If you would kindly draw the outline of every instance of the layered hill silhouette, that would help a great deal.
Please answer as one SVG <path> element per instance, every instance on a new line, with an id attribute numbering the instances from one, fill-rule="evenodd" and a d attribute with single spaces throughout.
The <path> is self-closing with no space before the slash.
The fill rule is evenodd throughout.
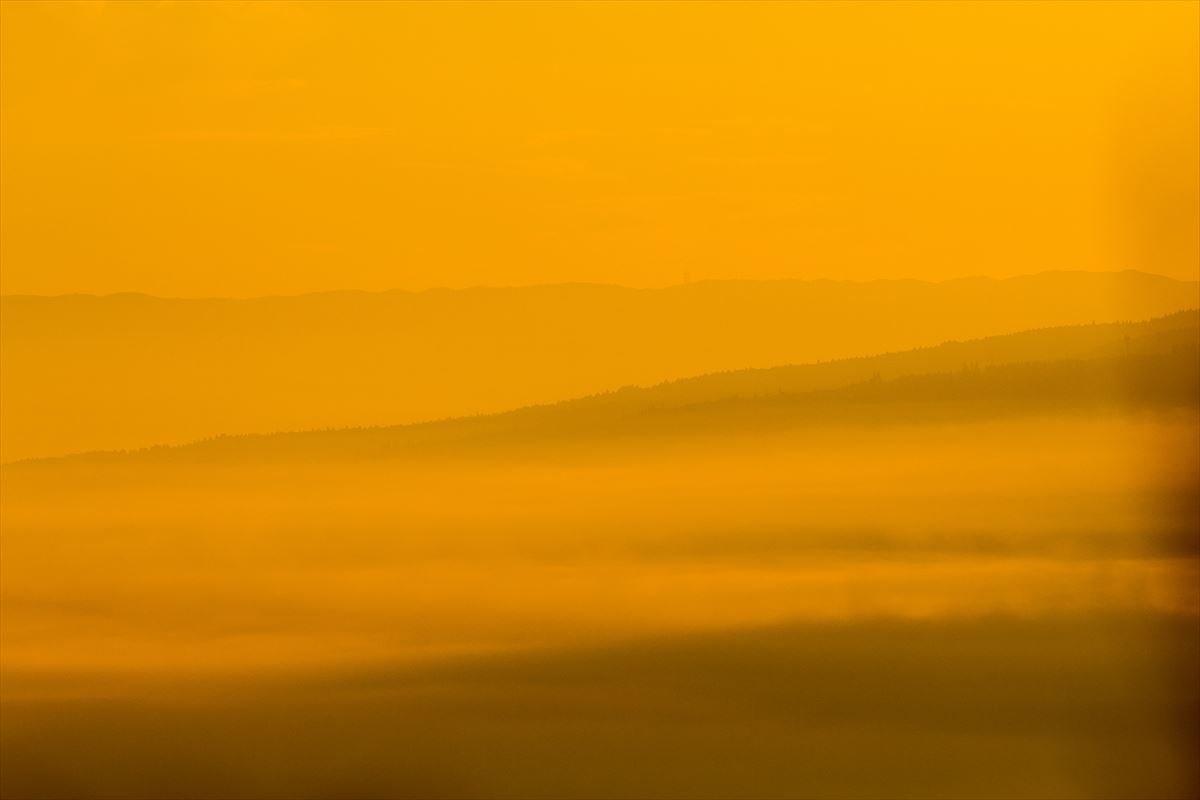
<path id="1" fill-rule="evenodd" d="M 938 423 L 1061 413 L 1074 414 L 1200 408 L 1200 311 L 1186 311 L 1143 322 L 1057 327 L 861 358 L 705 375 L 644 388 L 631 387 L 550 405 L 534 406 L 497 414 L 384 427 L 214 437 L 183 446 L 161 446 L 133 452 L 97 452 L 74 457 L 82 460 L 141 459 L 197 461 L 235 459 L 404 457 L 434 454 L 488 452 L 491 448 L 556 447 L 573 439 L 618 442 L 625 438 L 692 437 L 809 426 Z"/>
<path id="2" fill-rule="evenodd" d="M 167 299 L 138 295 L 34 297 L 9 295 L 0 300 L 0 368 L 5 376 L 0 408 L 1 460 L 178 443 L 214 435 L 349 426 L 375 426 L 485 413 L 601 392 L 620 385 L 649 385 L 705 373 L 855 357 L 1036 328 L 1154 317 L 1198 306 L 1200 285 L 1137 272 L 1090 273 L 1056 272 L 1003 280 L 839 282 L 826 281 L 704 282 L 657 290 L 581 285 L 368 294 L 351 292 L 251 299 Z M 974 356 L 940 350 L 946 358 L 923 351 L 896 357 L 895 367 L 858 361 L 808 367 L 796 374 L 774 371 L 747 373 L 740 379 L 757 392 L 808 391 L 906 371 L 957 368 L 965 361 L 991 364 L 986 345 Z M 1028 349 L 1004 361 L 1078 356 L 1069 337 L 1089 335 L 1078 331 L 1042 344 L 1034 337 L 1001 346 Z M 655 389 L 664 403 L 699 402 L 719 396 L 720 376 Z"/>
<path id="3" fill-rule="evenodd" d="M 975 796 L 979 772 L 991 776 L 1050 747 L 1080 754 L 1105 791 L 1047 792 L 1061 771 L 1020 772 L 996 796 L 1193 796 L 1195 731 L 1179 727 L 1196 714 L 1197 505 L 1200 311 L 1183 312 L 1142 322 L 1057 327 L 832 362 L 720 373 L 491 415 L 392 427 L 221 437 L 188 445 L 17 462 L 0 468 L 0 614 L 4 633 L 2 747 L 4 796 L 169 797 L 179 774 L 211 775 L 206 795 L 300 796 L 316 785 L 339 797 L 469 796 L 501 779 L 505 796 L 568 796 L 594 763 L 611 795 L 705 796 L 713 786 L 754 791 L 782 797 L 816 786 L 869 798 L 901 788 L 918 796 L 930 774 L 951 775 L 944 796 Z M 267 770 L 244 754 L 270 741 Z"/>
<path id="4" fill-rule="evenodd" d="M 956 341 L 862 357 L 717 372 L 504 412 L 413 424 L 215 437 L 186 445 L 20 461 L 0 467 L 0 621 L 3 631 L 0 793 L 24 797 L 172 797 L 180 775 L 201 776 L 204 796 L 512 797 L 737 795 L 978 796 L 981 784 L 998 797 L 1195 796 L 1196 711 L 1197 480 L 1200 470 L 1200 310 L 1184 310 L 1142 321 L 1056 326 Z M 314 398 L 247 373 L 251 359 L 230 340 L 228 370 L 298 408 L 378 378 L 419 391 L 423 384 L 400 360 L 366 375 L 348 374 Z M 650 363 L 627 331 L 593 357 L 607 370 Z M 799 315 L 792 343 L 798 352 L 829 351 Z M 163 414 L 206 408 L 200 391 L 164 401 Z M 155 377 L 149 373 L 97 388 L 129 397 Z M 522 371 L 544 363 L 554 331 L 543 331 Z M 199 353 L 215 323 L 192 320 L 189 346 Z M 87 387 L 56 401 L 90 412 Z M 824 331 L 874 324 L 823 316 Z M 186 364 L 167 362 L 167 382 L 183 380 Z M 154 326 L 133 314 L 125 339 Z M 1068 773 L 1046 751 L 1075 754 Z M 343 344 L 349 321 L 323 330 Z M 281 313 L 278 342 L 297 321 Z M 250 390 L 212 378 L 220 392 Z M 300 328 L 311 345 L 323 329 Z"/>

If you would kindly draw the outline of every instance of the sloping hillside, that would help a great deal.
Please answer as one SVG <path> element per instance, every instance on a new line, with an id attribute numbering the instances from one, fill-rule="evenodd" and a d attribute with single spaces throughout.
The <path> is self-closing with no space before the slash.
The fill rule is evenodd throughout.
<path id="1" fill-rule="evenodd" d="M 847 358 L 1040 327 L 1147 318 L 1198 306 L 1198 284 L 1127 271 L 1123 273 L 1049 273 L 1005 280 L 842 282 L 705 282 L 652 291 L 588 285 L 422 292 L 340 293 L 245 300 L 176 300 L 135 295 L 1 298 L 0 303 L 0 451 L 0 460 L 176 443 L 217 435 L 348 426 L 386 425 L 498 411 L 609 390 L 734 369 Z M 832 370 L 829 385 L 846 381 Z"/>
<path id="2" fill-rule="evenodd" d="M 331 430 L 215 438 L 180 447 L 158 447 L 130 454 L 96 453 L 76 458 L 107 460 L 131 457 L 172 460 L 398 457 L 507 447 L 546 446 L 569 438 L 618 439 L 622 437 L 707 436 L 740 430 L 836 424 L 843 425 L 997 418 L 1056 413 L 1126 412 L 1141 409 L 1196 408 L 1200 403 L 1200 312 L 1184 312 L 1150 321 L 1047 329 L 852 360 L 709 375 L 643 389 L 631 388 L 551 405 L 525 408 L 501 414 L 380 428 Z"/>

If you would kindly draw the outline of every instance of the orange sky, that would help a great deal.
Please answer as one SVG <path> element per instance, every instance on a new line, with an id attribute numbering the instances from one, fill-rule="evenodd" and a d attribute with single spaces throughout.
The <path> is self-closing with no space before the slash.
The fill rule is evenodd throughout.
<path id="1" fill-rule="evenodd" d="M 4 2 L 3 6 L 0 206 L 3 293 L 140 291 L 187 296 L 585 281 L 657 286 L 705 278 L 938 278 L 970 274 L 1010 275 L 1049 269 L 1143 269 L 1182 278 L 1197 278 L 1198 3 L 934 4 L 293 4 Z"/>

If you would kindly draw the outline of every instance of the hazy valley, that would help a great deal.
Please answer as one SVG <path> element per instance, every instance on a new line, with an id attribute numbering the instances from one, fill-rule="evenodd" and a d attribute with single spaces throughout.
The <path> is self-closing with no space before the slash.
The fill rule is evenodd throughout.
<path id="1" fill-rule="evenodd" d="M 27 797 L 402 797 L 720 796 L 925 797 L 1186 797 L 1200 783 L 1192 755 L 1196 737 L 1200 552 L 1200 314 L 1190 311 L 1141 322 L 1051 328 L 844 361 L 722 373 L 494 415 L 417 425 L 218 438 L 186 445 L 8 464 L 1 470 L 4 795 Z"/>

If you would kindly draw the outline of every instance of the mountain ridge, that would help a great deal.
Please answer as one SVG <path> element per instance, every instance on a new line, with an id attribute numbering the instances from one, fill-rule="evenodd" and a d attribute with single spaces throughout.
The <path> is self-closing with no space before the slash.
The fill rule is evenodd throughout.
<path id="1" fill-rule="evenodd" d="M 247 300 L 165 300 L 146 297 L 0 298 L 0 461 L 100 450 L 184 443 L 213 435 L 350 426 L 379 426 L 496 412 L 608 391 L 614 386 L 648 385 L 710 373 L 851 358 L 1044 327 L 1149 318 L 1200 306 L 1200 286 L 1142 273 L 1063 273 L 998 280 L 969 278 L 950 282 L 741 282 L 697 283 L 661 290 L 574 286 L 371 294 L 339 294 Z"/>
<path id="2" fill-rule="evenodd" d="M 939 382 L 959 368 L 989 377 L 1006 371 L 1026 380 L 1040 373 L 1062 382 L 1053 370 L 1068 371 L 1083 392 L 1096 388 L 1096 369 L 1103 371 L 1116 356 L 1138 357 L 1143 372 L 1161 378 L 1181 377 L 1184 402 L 1190 401 L 1190 374 L 1178 376 L 1200 350 L 1200 310 L 1189 310 L 1145 321 L 1050 327 L 856 358 L 709 373 L 643 387 L 629 386 L 552 403 L 529 405 L 496 413 L 454 417 L 404 424 L 210 436 L 180 445 L 157 445 L 145 448 L 83 452 L 54 457 L 16 460 L 2 464 L 4 468 L 74 460 L 99 460 L 193 452 L 220 445 L 339 436 L 389 435 L 402 437 L 407 433 L 415 446 L 429 444 L 420 434 L 445 433 L 444 441 L 489 434 L 488 428 L 515 422 L 519 430 L 534 430 L 538 424 L 547 426 L 550 433 L 574 412 L 598 414 L 602 425 L 641 415 L 701 411 L 724 404 L 775 398 L 827 401 L 854 400 L 853 390 L 870 382 L 893 387 L 905 382 L 910 387 L 923 381 L 935 391 L 955 387 Z M 1116 390 L 1121 376 L 1105 374 L 1102 390 Z M 1163 362 L 1161 356 L 1183 352 L 1182 360 Z M 1179 401 L 1180 386 L 1172 386 L 1172 401 Z M 1149 361 L 1154 373 L 1144 368 Z M 533 424 L 521 429 L 524 420 Z"/>
<path id="3" fill-rule="evenodd" d="M 1125 276 L 1200 287 L 1200 280 L 1186 280 L 1138 269 L 1110 270 L 1081 270 L 1049 269 L 1036 272 L 1005 276 L 971 275 L 941 279 L 895 278 L 861 279 L 817 278 L 712 278 L 658 286 L 633 286 L 622 284 L 586 281 L 501 285 L 434 286 L 418 289 L 393 288 L 377 290 L 348 288 L 295 293 L 236 296 L 214 295 L 181 296 L 131 290 L 110 292 L 0 293 L 0 300 L 95 299 L 141 299 L 165 301 L 200 302 L 224 301 L 233 302 L 267 301 L 342 296 L 369 297 L 494 292 L 517 292 L 537 290 L 579 288 L 622 291 L 634 293 L 658 293 L 685 290 L 692 287 L 752 285 L 810 286 L 854 286 L 858 287 L 907 285 L 940 286 L 974 283 L 999 284 L 1053 276 Z"/>

